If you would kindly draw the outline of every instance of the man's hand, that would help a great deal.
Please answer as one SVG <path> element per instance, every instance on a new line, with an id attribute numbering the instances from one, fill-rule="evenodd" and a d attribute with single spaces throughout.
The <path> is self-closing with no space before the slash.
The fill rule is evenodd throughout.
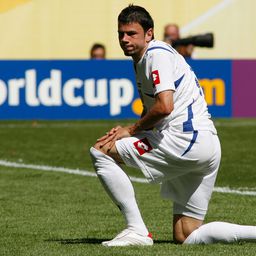
<path id="1" fill-rule="evenodd" d="M 121 126 L 117 126 L 113 128 L 108 132 L 105 133 L 107 134 L 101 137 L 102 138 L 97 139 L 97 142 L 99 142 L 103 141 L 109 137 L 110 136 L 114 134 L 117 130 L 117 129 L 121 128 Z"/>
<path id="2" fill-rule="evenodd" d="M 154 104 L 148 112 L 140 119 L 133 125 L 125 127 L 118 126 L 113 128 L 102 137 L 97 140 L 98 143 L 100 143 L 100 148 L 108 144 L 108 151 L 113 147 L 116 141 L 126 137 L 130 137 L 145 130 L 151 129 L 161 120 L 167 116 L 172 112 L 173 108 L 173 91 L 167 90 L 156 95 Z"/>
<path id="3" fill-rule="evenodd" d="M 108 150 L 110 150 L 114 145 L 117 140 L 127 137 L 130 137 L 131 135 L 129 132 L 129 127 L 124 127 L 118 126 L 114 128 L 113 128 L 105 135 L 96 141 L 100 143 L 100 147 L 102 147 L 108 144 Z"/>

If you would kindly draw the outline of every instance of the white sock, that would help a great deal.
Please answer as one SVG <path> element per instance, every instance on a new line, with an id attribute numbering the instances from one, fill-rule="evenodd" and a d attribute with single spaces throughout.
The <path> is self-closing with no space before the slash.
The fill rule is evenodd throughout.
<path id="1" fill-rule="evenodd" d="M 136 202 L 134 190 L 131 182 L 129 178 L 126 174 L 116 162 L 115 160 L 96 149 L 92 147 L 90 151 L 92 159 L 97 175 L 99 178 L 105 189 L 113 201 L 120 209 L 125 218 L 127 224 L 127 228 L 134 231 L 139 234 L 144 235 L 148 235 L 148 231 L 144 223 L 139 210 Z"/>
<path id="2" fill-rule="evenodd" d="M 184 242 L 183 244 L 202 244 L 223 243 L 230 243 L 240 241 L 251 241 L 256 240 L 256 226 L 250 226 L 240 225 L 223 222 L 210 222 L 212 223 L 205 224 L 201 226 L 190 234 Z"/>

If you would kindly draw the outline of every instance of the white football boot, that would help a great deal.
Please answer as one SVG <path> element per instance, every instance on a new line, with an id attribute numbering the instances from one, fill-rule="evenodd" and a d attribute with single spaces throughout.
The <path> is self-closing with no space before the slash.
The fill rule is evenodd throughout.
<path id="1" fill-rule="evenodd" d="M 153 244 L 152 234 L 150 233 L 146 236 L 141 235 L 136 233 L 135 232 L 128 229 L 125 229 L 114 238 L 112 240 L 103 242 L 102 241 L 102 245 L 107 247 L 120 246 L 152 246 Z"/>

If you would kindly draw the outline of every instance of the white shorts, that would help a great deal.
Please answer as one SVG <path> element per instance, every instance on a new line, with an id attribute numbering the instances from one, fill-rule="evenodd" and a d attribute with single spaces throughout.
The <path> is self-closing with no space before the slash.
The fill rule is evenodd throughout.
<path id="1" fill-rule="evenodd" d="M 161 196 L 173 200 L 173 214 L 180 214 L 198 219 L 203 220 L 206 214 L 217 174 L 221 156 L 220 144 L 217 135 L 209 131 L 195 131 L 191 133 L 184 133 L 167 130 L 160 131 L 146 131 L 135 136 L 126 138 L 116 141 L 116 149 L 126 165 L 141 169 L 145 176 L 150 182 L 157 183 L 161 183 Z"/>

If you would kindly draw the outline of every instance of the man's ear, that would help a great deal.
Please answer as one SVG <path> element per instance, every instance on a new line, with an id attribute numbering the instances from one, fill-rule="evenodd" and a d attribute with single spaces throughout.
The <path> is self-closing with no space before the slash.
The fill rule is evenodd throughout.
<path id="1" fill-rule="evenodd" d="M 145 35 L 146 42 L 149 43 L 154 37 L 154 35 L 153 28 L 149 28 L 151 29 L 148 29 Z"/>

